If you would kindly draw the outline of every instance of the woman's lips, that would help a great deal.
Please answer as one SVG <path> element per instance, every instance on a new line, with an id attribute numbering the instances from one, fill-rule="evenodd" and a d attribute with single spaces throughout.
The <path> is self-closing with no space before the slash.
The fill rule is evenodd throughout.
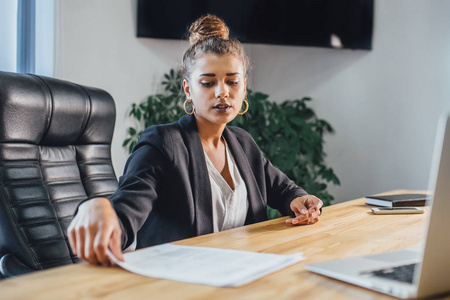
<path id="1" fill-rule="evenodd" d="M 214 106 L 213 109 L 218 112 L 223 113 L 229 111 L 231 109 L 231 105 L 225 104 L 218 104 Z"/>

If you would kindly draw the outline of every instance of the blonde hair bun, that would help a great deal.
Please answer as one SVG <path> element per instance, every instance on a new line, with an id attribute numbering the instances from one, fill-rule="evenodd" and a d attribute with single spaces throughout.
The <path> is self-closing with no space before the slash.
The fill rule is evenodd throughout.
<path id="1" fill-rule="evenodd" d="M 189 28 L 189 40 L 191 45 L 195 44 L 200 41 L 207 38 L 212 37 L 217 37 L 223 40 L 229 40 L 229 29 L 222 19 L 218 18 L 217 16 L 208 14 L 208 15 L 198 18 Z"/>

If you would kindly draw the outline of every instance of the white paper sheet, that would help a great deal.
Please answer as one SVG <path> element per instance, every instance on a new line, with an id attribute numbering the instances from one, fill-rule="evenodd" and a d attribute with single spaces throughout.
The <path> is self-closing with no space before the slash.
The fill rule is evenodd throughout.
<path id="1" fill-rule="evenodd" d="M 163 244 L 124 254 L 125 262 L 119 261 L 108 249 L 108 254 L 115 263 L 121 267 L 134 273 L 146 276 L 177 281 L 223 287 L 237 287 L 251 282 L 264 276 L 305 259 L 301 252 L 290 255 L 283 255 L 203 247 L 185 246 L 170 244 Z"/>

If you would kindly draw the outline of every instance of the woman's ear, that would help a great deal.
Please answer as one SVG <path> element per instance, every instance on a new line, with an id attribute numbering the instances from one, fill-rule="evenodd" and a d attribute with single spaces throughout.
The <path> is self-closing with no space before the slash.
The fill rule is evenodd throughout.
<path id="1" fill-rule="evenodd" d="M 190 87 L 188 81 L 185 79 L 183 79 L 183 89 L 185 93 L 187 99 L 191 99 L 190 94 Z"/>
<path id="2" fill-rule="evenodd" d="M 243 97 L 247 98 L 247 79 L 244 79 L 244 94 L 245 96 Z"/>

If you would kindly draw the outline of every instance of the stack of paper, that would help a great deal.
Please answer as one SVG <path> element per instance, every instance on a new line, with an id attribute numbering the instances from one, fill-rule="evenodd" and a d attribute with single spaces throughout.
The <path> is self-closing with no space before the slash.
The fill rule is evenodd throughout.
<path id="1" fill-rule="evenodd" d="M 171 244 L 163 244 L 124 254 L 125 262 L 120 262 L 110 251 L 109 254 L 116 264 L 125 269 L 134 273 L 146 276 L 177 281 L 224 287 L 226 286 L 233 287 L 244 285 L 271 273 L 298 262 L 304 260 L 302 253 L 297 253 L 290 255 L 283 255 L 203 247 L 184 246 Z"/>

